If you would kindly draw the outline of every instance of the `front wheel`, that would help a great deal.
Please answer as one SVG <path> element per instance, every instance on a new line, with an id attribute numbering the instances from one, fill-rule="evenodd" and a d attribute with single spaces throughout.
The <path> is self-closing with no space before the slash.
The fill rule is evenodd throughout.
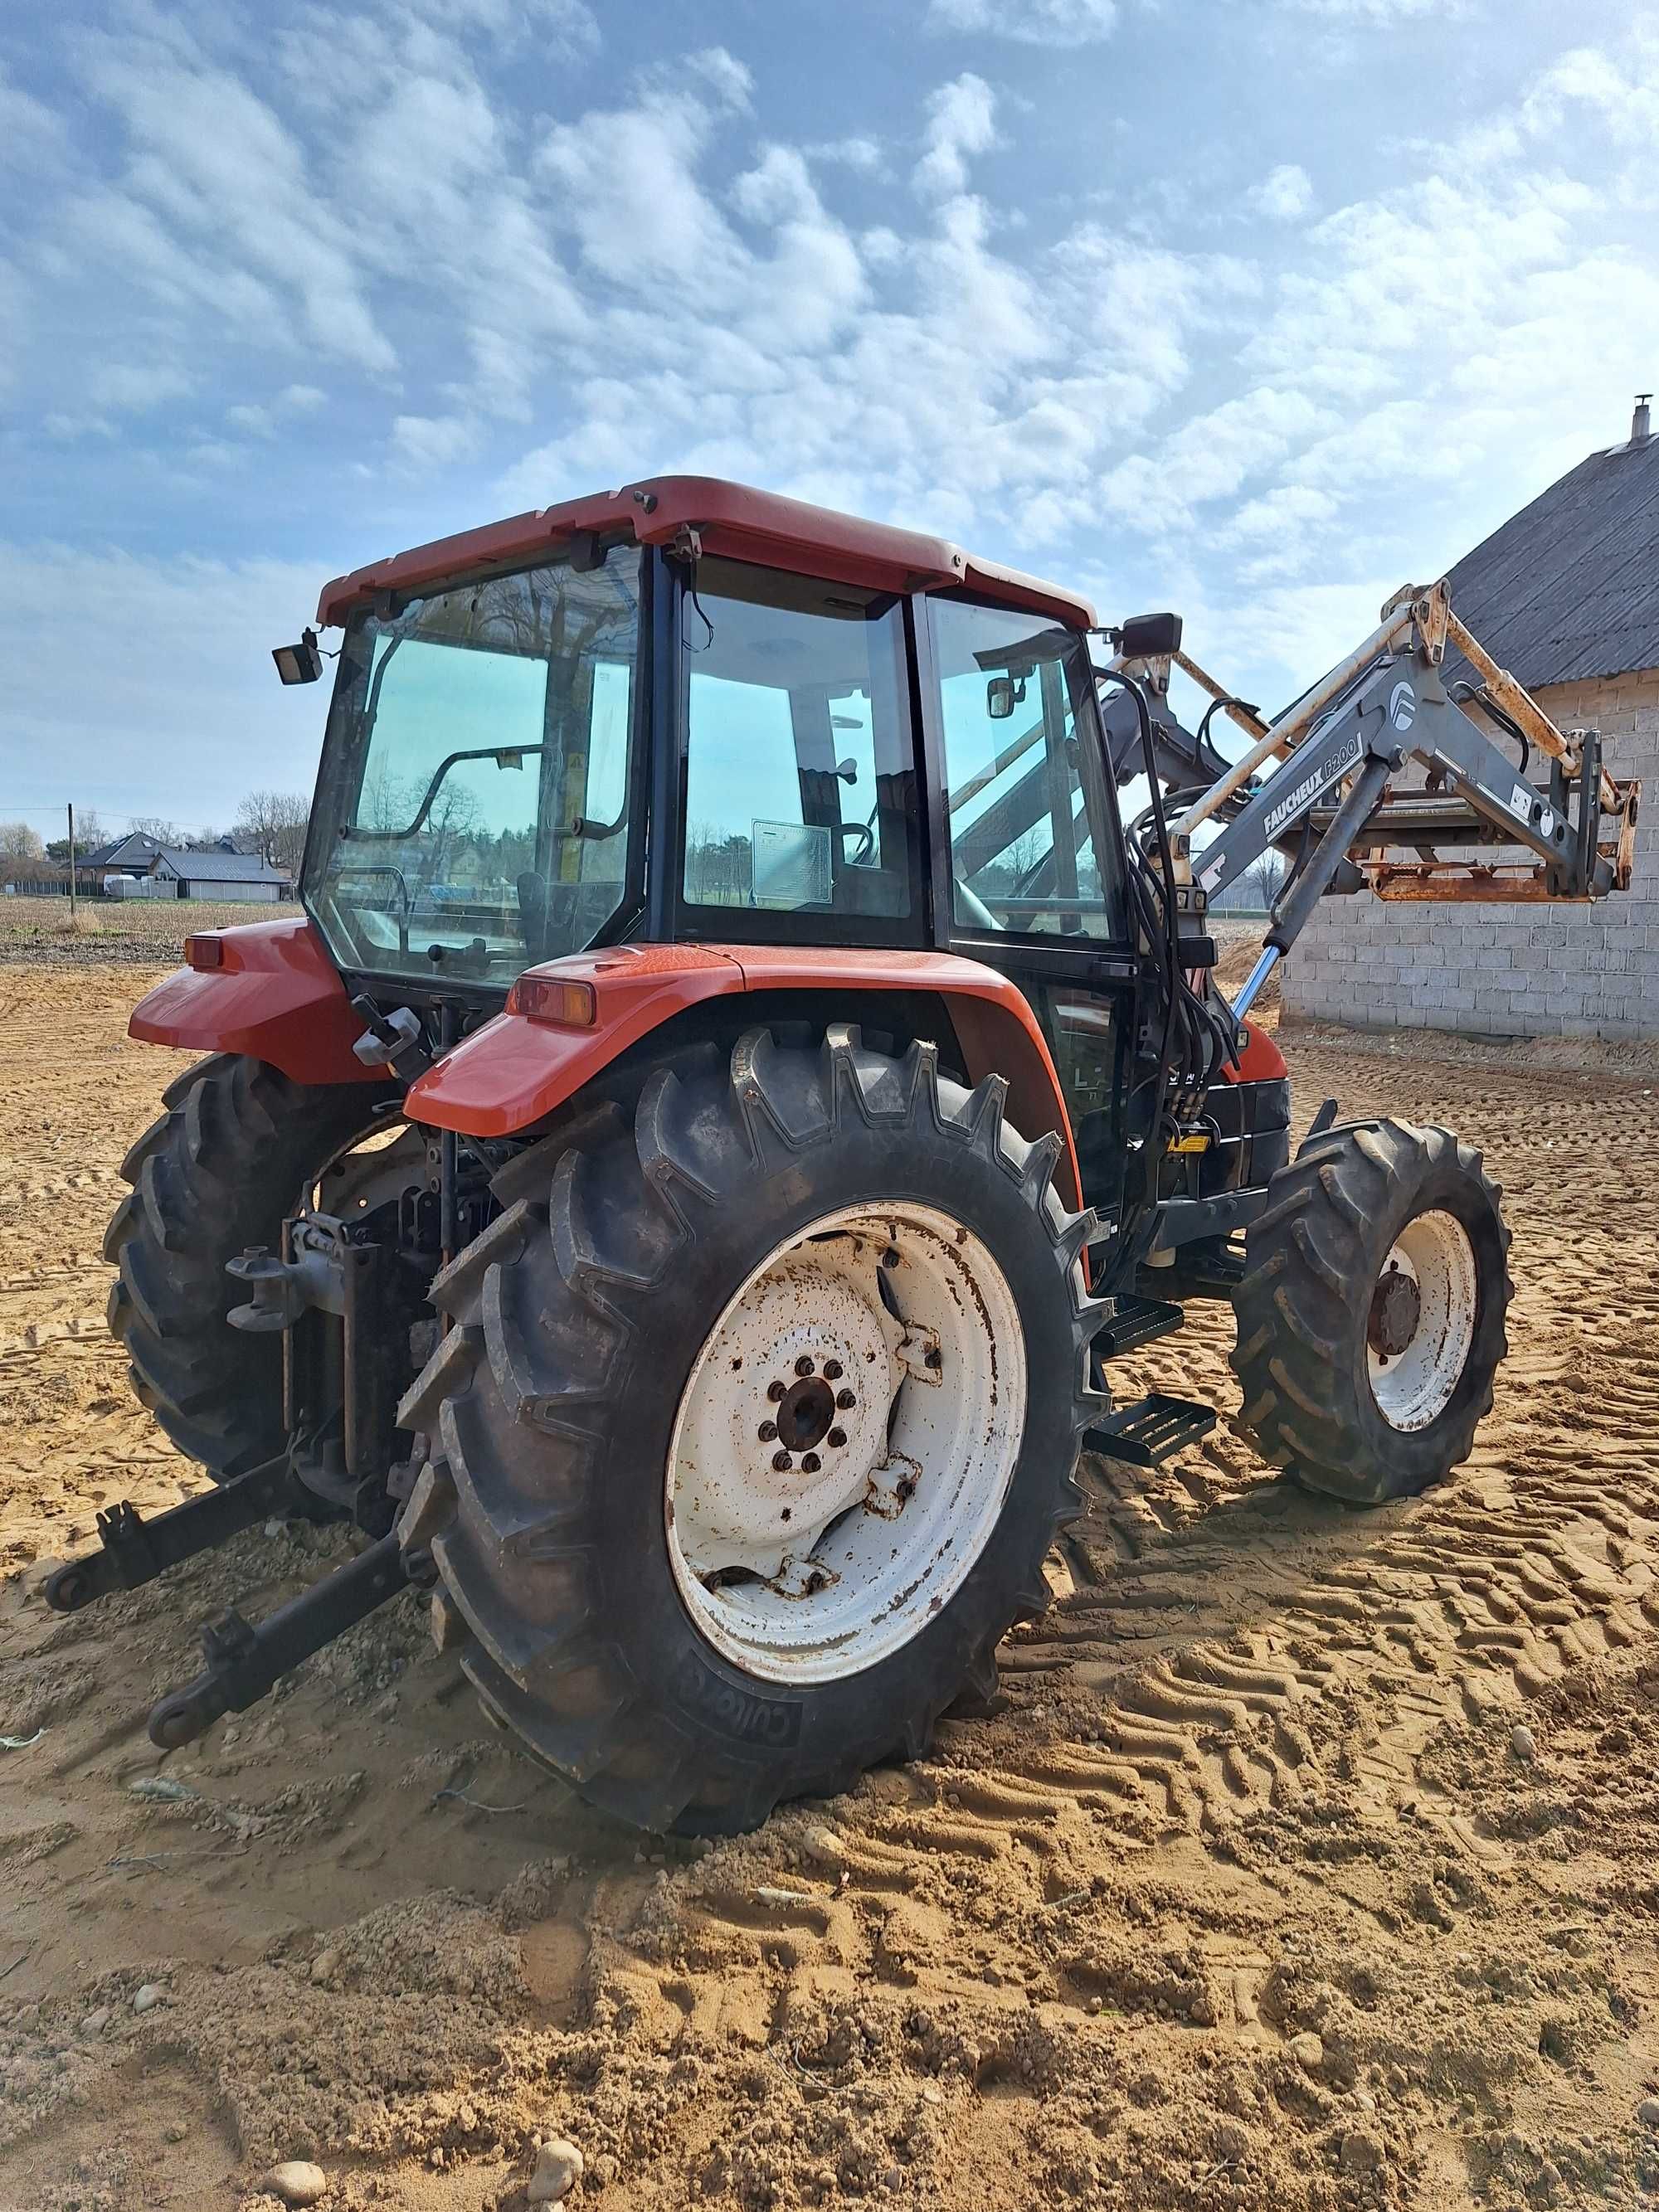
<path id="1" fill-rule="evenodd" d="M 1372 1504 L 1415 1494 L 1468 1457 L 1479 1422 L 1492 1406 L 1494 1372 L 1507 1350 L 1504 1321 L 1512 1292 L 1499 1191 L 1485 1175 L 1479 1153 L 1444 1129 L 1387 1120 L 1345 1125 L 1320 1135 L 1271 1180 L 1267 1208 L 1247 1231 L 1245 1276 L 1234 1294 L 1238 1339 L 1231 1361 L 1244 1390 L 1239 1423 L 1297 1483 L 1351 1503 Z"/>
<path id="2" fill-rule="evenodd" d="M 1048 1602 L 1042 1563 L 1057 1528 L 1078 1509 L 1073 1470 L 1090 1407 L 1085 1354 L 1093 1324 L 1078 1260 L 1091 1217 L 1066 1215 L 1051 1188 L 1058 1140 L 1028 1145 L 1004 1124 L 999 1079 L 970 1093 L 937 1074 L 931 1046 L 892 1059 L 840 1025 L 810 1048 L 750 1031 L 726 1058 L 695 1046 L 649 1079 L 631 1115 L 604 1107 L 509 1170 L 514 1202 L 432 1287 L 453 1326 L 401 1410 L 428 1458 L 401 1524 L 406 1548 L 436 1567 L 438 1622 L 465 1638 L 465 1664 L 487 1708 L 592 1801 L 641 1826 L 718 1832 L 751 1827 L 787 1796 L 839 1791 L 877 1759 L 925 1749 L 938 1715 L 967 1682 L 988 1692 L 1001 1634 Z"/>

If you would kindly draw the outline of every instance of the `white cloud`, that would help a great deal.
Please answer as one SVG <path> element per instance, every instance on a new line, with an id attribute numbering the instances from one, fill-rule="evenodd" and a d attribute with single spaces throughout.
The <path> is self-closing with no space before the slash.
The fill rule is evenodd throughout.
<path id="1" fill-rule="evenodd" d="M 687 93 L 653 95 L 636 105 L 550 129 L 534 158 L 534 172 L 555 193 L 550 212 L 557 227 L 574 235 L 583 260 L 602 278 L 629 283 L 648 275 L 691 287 L 702 280 L 704 262 L 724 263 L 730 254 L 726 227 L 694 176 L 696 161 L 713 134 L 714 117 L 710 108 Z M 595 160 L 594 147 L 604 146 L 604 159 Z"/>
<path id="2" fill-rule="evenodd" d="M 1022 43 L 1050 47 L 1072 47 L 1102 40 L 1112 33 L 1117 13 L 1115 0 L 929 0 L 927 28 L 938 33 L 994 35 Z"/>
<path id="3" fill-rule="evenodd" d="M 1385 27 L 1401 21 L 1433 15 L 1441 17 L 1466 12 L 1474 0 L 1282 0 L 1282 4 L 1304 14 L 1335 21 Z"/>
<path id="4" fill-rule="evenodd" d="M 390 368 L 394 355 L 371 312 L 339 216 L 312 188 L 302 149 L 273 109 L 231 70 L 197 54 L 179 39 L 99 38 L 88 41 L 87 76 L 92 93 L 118 114 L 127 133 L 131 160 L 118 186 L 77 194 L 67 210 L 70 228 L 101 265 L 146 280 L 163 296 L 216 305 L 233 324 L 251 311 L 265 328 L 289 323 L 279 303 L 291 299 L 312 345 L 372 371 Z"/>
<path id="5" fill-rule="evenodd" d="M 88 380 L 88 393 L 94 405 L 118 411 L 140 413 L 151 410 L 168 400 L 186 397 L 194 387 L 194 380 L 180 368 L 167 363 L 134 363 L 108 362 L 96 368 Z"/>
<path id="6" fill-rule="evenodd" d="M 240 403 L 229 406 L 225 412 L 226 422 L 243 433 L 265 441 L 276 437 L 281 418 L 310 412 L 325 404 L 325 393 L 315 386 L 295 382 L 283 388 L 268 403 Z"/>
<path id="7" fill-rule="evenodd" d="M 30 170 L 59 155 L 64 143 L 63 124 L 51 109 L 11 82 L 3 63 L 0 63 L 0 164 L 9 163 Z"/>
<path id="8" fill-rule="evenodd" d="M 20 271 L 10 261 L 0 257 L 0 393 L 5 392 L 19 374 L 22 356 L 32 330 L 31 293 Z"/>
<path id="9" fill-rule="evenodd" d="M 422 25 L 389 46 L 379 23 L 367 15 L 306 19 L 313 35 L 291 39 L 282 55 L 296 94 L 314 112 L 332 196 L 355 212 L 354 238 L 375 283 L 393 295 L 429 301 L 471 374 L 468 403 L 483 412 L 523 421 L 550 349 L 580 338 L 589 319 L 553 245 L 551 231 L 511 127 L 486 95 L 468 52 L 443 33 Z M 311 63 L 314 39 L 325 35 L 339 61 L 337 72 L 319 79 Z"/>
<path id="10" fill-rule="evenodd" d="M 114 426 L 106 419 L 51 410 L 42 417 L 42 427 L 46 435 L 57 443 L 70 444 L 88 435 L 113 440 L 116 434 Z"/>
<path id="11" fill-rule="evenodd" d="M 995 144 L 995 95 L 982 78 L 968 72 L 938 88 L 929 96 L 924 152 L 913 173 L 916 190 L 928 197 L 947 197 L 962 193 L 967 189 L 969 157 L 988 151 Z"/>
<path id="12" fill-rule="evenodd" d="M 480 443 L 478 424 L 469 416 L 428 417 L 399 414 L 392 422 L 392 441 L 402 459 L 421 469 L 447 467 L 473 456 Z"/>
<path id="13" fill-rule="evenodd" d="M 880 142 L 868 136 L 852 136 L 832 141 L 807 144 L 802 150 L 807 160 L 843 167 L 857 173 L 871 174 L 879 172 L 884 164 Z"/>
<path id="14" fill-rule="evenodd" d="M 1293 222 L 1308 212 L 1313 204 L 1313 189 L 1307 172 L 1297 164 L 1285 163 L 1274 167 L 1249 196 L 1255 210 L 1275 221 Z"/>
<path id="15" fill-rule="evenodd" d="M 700 83 L 719 105 L 736 112 L 747 110 L 750 105 L 754 80 L 749 68 L 722 46 L 713 46 L 689 55 L 678 66 L 680 72 Z"/>
<path id="16" fill-rule="evenodd" d="M 404 0 L 404 11 L 443 31 L 480 31 L 512 49 L 532 42 L 538 54 L 567 60 L 588 61 L 600 51 L 601 35 L 592 9 L 583 0 Z"/>

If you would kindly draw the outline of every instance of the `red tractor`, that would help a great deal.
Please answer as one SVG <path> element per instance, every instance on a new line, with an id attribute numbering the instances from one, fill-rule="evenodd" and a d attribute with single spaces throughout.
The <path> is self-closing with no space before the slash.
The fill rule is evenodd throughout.
<path id="1" fill-rule="evenodd" d="M 1496 692 L 1448 698 L 1444 592 L 1410 599 L 1382 640 L 1273 728 L 1241 774 L 1169 712 L 1173 616 L 1102 632 L 1082 599 L 923 537 L 708 479 L 667 477 L 533 513 L 389 558 L 326 586 L 317 620 L 343 631 L 301 890 L 307 915 L 203 935 L 131 1018 L 133 1036 L 198 1053 L 126 1160 L 109 1314 L 143 1404 L 217 1486 L 153 1520 L 125 1505 L 100 1516 L 100 1549 L 53 1577 L 60 1609 L 138 1583 L 275 1510 L 354 1520 L 368 1540 L 356 1556 L 257 1626 L 233 1611 L 205 1628 L 205 1671 L 155 1708 L 154 1740 L 180 1746 L 410 1583 L 495 1718 L 594 1802 L 646 1828 L 726 1832 L 928 1741 L 939 1713 L 964 1690 L 990 1691 L 999 1638 L 1047 1605 L 1044 1554 L 1079 1504 L 1081 1448 L 1150 1464 L 1206 1431 L 1214 1411 L 1164 1395 L 1118 1405 L 1109 1365 L 1206 1297 L 1234 1303 L 1245 1423 L 1297 1480 L 1359 1503 L 1414 1492 L 1466 1455 L 1504 1350 L 1506 1234 L 1477 1155 L 1441 1130 L 1319 1116 L 1294 1161 L 1284 1061 L 1213 988 L 1205 895 L 1273 845 L 1292 857 L 1261 973 L 1326 889 L 1352 887 L 1398 808 L 1428 805 L 1392 781 L 1408 754 L 1462 761 L 1436 787 L 1435 847 L 1517 846 L 1560 896 L 1589 896 L 1617 878 L 1601 831 L 1634 797 L 1604 782 L 1590 739 L 1552 737 L 1549 792 L 1534 792 L 1486 733 L 1507 726 Z M 1503 817 L 1465 786 L 1488 753 L 1504 769 Z M 276 656 L 285 681 L 321 672 L 311 631 Z"/>

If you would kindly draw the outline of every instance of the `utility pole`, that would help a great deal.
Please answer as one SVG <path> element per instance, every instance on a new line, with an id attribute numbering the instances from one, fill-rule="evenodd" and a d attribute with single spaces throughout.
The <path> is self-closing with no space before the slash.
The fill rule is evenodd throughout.
<path id="1" fill-rule="evenodd" d="M 77 918 L 74 811 L 72 802 L 67 805 L 68 834 L 69 887 L 71 921 L 72 927 Z"/>

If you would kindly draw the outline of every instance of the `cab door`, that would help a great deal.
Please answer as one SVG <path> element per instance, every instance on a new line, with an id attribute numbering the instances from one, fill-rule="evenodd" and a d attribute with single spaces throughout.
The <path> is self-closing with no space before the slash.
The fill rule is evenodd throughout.
<path id="1" fill-rule="evenodd" d="M 1128 937 L 1118 817 L 1107 777 L 1085 636 L 1019 611 L 942 595 L 916 601 L 916 649 L 929 811 L 935 942 L 1007 974 L 1030 1002 L 1053 1054 L 1072 1120 L 1086 1202 L 1115 1218 L 1122 1201 L 1125 1154 L 1124 1100 L 1131 1055 L 1138 967 Z"/>

